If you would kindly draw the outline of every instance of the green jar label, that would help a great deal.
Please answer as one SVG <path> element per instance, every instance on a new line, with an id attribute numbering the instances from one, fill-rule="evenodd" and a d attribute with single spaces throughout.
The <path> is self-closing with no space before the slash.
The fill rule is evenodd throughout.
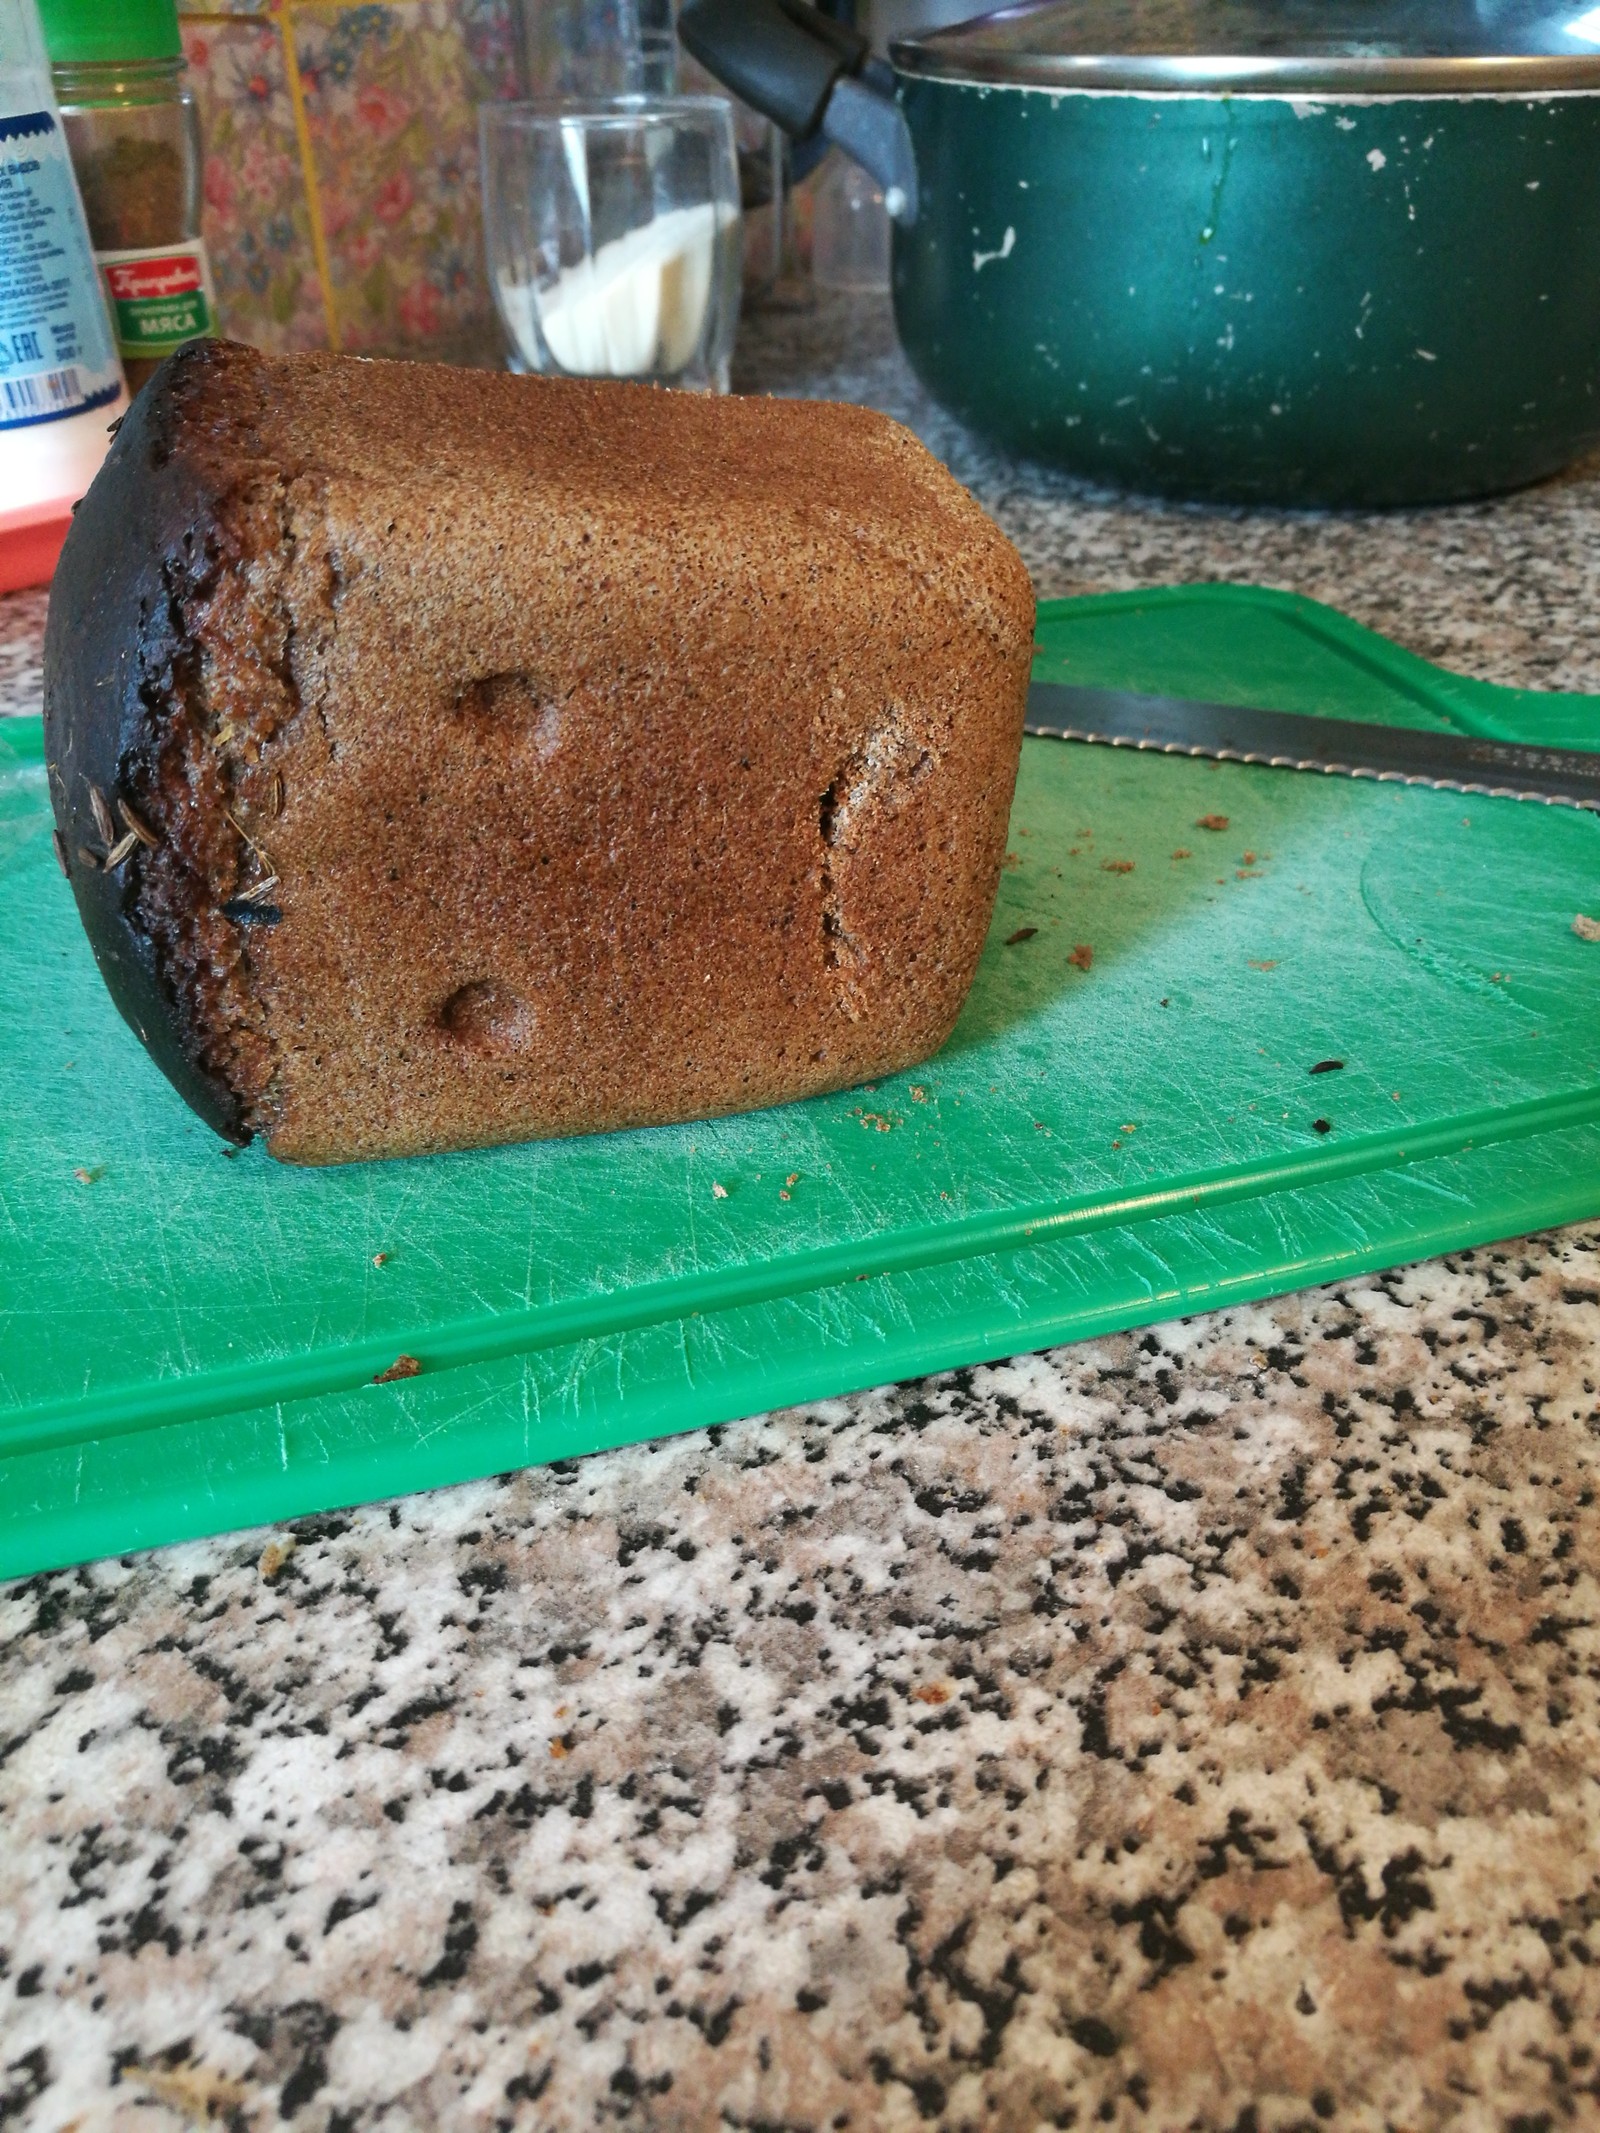
<path id="1" fill-rule="evenodd" d="M 178 245 L 132 251 L 100 252 L 96 256 L 104 280 L 120 352 L 124 358 L 159 359 L 193 340 L 215 332 L 215 311 L 204 244 L 198 238 Z"/>

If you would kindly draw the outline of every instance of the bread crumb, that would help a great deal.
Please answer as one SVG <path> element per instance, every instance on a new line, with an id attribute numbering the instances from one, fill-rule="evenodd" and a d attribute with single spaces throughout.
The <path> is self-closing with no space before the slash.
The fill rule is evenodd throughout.
<path id="1" fill-rule="evenodd" d="M 1086 972 L 1091 968 L 1093 960 L 1093 948 L 1088 944 L 1079 943 L 1075 945 L 1068 959 L 1069 964 Z"/>
<path id="2" fill-rule="evenodd" d="M 1590 942 L 1600 943 L 1600 920 L 1579 913 L 1574 917 L 1571 930 L 1578 938 Z"/>
<path id="3" fill-rule="evenodd" d="M 1006 938 L 1003 945 L 1008 947 L 1022 943 L 1034 937 L 1038 930 L 1035 926 L 1028 925 L 1018 928 Z"/>
<path id="4" fill-rule="evenodd" d="M 1229 817 L 1221 814 L 1209 814 L 1197 819 L 1196 827 L 1215 832 L 1225 831 L 1229 826 Z"/>
<path id="5" fill-rule="evenodd" d="M 296 1543 L 292 1536 L 274 1537 L 267 1543 L 258 1559 L 258 1570 L 261 1577 L 268 1581 L 275 1579 L 295 1552 Z"/>
<path id="6" fill-rule="evenodd" d="M 1126 860 L 1107 859 L 1101 862 L 1102 870 L 1118 874 L 1125 874 L 1134 871 L 1136 863 Z"/>
<path id="7" fill-rule="evenodd" d="M 727 1188 L 719 1182 L 713 1181 L 711 1189 L 713 1197 L 717 1199 L 726 1199 L 728 1195 Z"/>
<path id="8" fill-rule="evenodd" d="M 380 1385 L 414 1377 L 420 1374 L 422 1367 L 418 1358 L 402 1353 L 389 1367 L 374 1376 L 372 1383 Z"/>

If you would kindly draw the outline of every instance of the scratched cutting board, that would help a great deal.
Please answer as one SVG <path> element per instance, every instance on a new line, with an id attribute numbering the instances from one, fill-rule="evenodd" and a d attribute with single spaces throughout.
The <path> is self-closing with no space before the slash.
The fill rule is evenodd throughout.
<path id="1" fill-rule="evenodd" d="M 109 1006 L 52 855 L 38 723 L 0 728 L 0 1575 L 463 1479 L 1359 1272 L 1600 1212 L 1600 949 L 1573 934 L 1575 913 L 1600 914 L 1600 820 L 1570 810 L 1049 743 L 1027 742 L 997 913 L 972 998 L 945 1052 L 917 1072 L 856 1092 L 719 1123 L 339 1170 L 293 1171 L 252 1150 L 231 1156 L 181 1106 Z M 1244 588 L 1198 587 L 1055 603 L 1040 613 L 1041 675 L 1600 747 L 1600 700 L 1507 691 L 1450 677 L 1309 601 Z M 402 1352 L 424 1365 L 409 1381 L 370 1382 Z"/>

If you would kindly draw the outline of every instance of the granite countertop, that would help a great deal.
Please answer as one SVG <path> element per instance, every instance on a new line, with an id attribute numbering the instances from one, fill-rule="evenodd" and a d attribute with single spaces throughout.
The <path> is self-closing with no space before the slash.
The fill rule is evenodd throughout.
<path id="1" fill-rule="evenodd" d="M 0 2125 L 25 2129 L 186 2127 L 767 2129 L 1396 2128 L 1545 2133 L 1600 2120 L 1600 1223 L 1289 1298 L 435 1494 L 0 1587 Z M 921 398 L 877 303 L 829 304 L 754 319 L 740 351 L 745 387 L 866 398 L 913 422 L 1008 528 L 1046 595 L 1203 577 L 1254 578 L 1323 597 L 1425 654 L 1491 680 L 1600 690 L 1600 468 L 1481 507 L 1343 518 L 1201 511 L 1119 501 L 983 452 Z M 36 702 L 40 597 L 0 602 L 0 703 Z"/>

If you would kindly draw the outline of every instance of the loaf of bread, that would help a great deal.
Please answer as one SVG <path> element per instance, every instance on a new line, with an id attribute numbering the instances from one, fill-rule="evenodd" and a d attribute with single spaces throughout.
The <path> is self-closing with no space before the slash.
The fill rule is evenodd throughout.
<path id="1" fill-rule="evenodd" d="M 46 740 L 60 851 L 111 995 L 176 1088 L 220 1132 L 299 1163 L 335 1162 L 673 1121 L 768 1105 L 904 1069 L 943 1044 L 968 989 L 991 914 L 1019 751 L 1034 605 L 1021 560 L 971 498 L 904 429 L 856 406 L 684 394 L 319 355 L 277 359 L 214 341 L 174 356 L 138 398 L 73 525 L 52 590 L 45 659 Z"/>

